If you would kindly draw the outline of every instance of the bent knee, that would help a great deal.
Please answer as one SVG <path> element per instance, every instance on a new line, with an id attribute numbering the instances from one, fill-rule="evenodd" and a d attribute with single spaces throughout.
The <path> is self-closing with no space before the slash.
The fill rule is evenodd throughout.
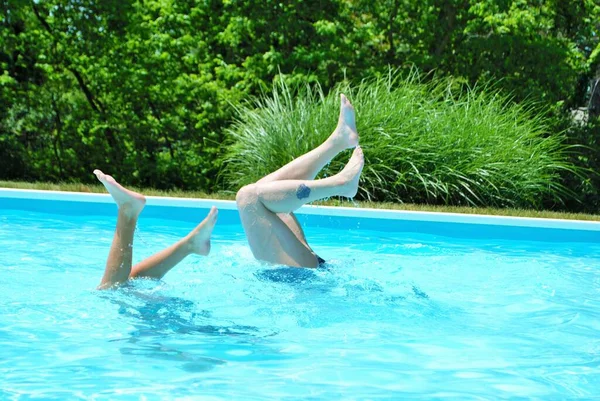
<path id="1" fill-rule="evenodd" d="M 255 184 L 251 184 L 243 187 L 237 192 L 236 197 L 236 203 L 239 208 L 247 206 L 253 204 L 257 203 L 258 199 L 258 193 L 257 188 Z"/>

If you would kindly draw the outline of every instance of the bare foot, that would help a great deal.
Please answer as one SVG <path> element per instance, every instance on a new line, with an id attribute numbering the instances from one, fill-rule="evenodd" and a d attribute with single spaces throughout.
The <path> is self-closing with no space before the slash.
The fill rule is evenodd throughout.
<path id="1" fill-rule="evenodd" d="M 355 109 L 345 95 L 341 94 L 340 96 L 341 100 L 339 120 L 336 128 L 329 138 L 343 149 L 353 148 L 357 146 L 359 138 L 358 135 L 355 120 Z"/>
<path id="2" fill-rule="evenodd" d="M 343 186 L 340 195 L 351 198 L 355 196 L 358 190 L 358 185 L 360 177 L 364 164 L 364 155 L 361 147 L 357 145 L 349 161 L 341 172 L 337 174 L 343 179 Z"/>
<path id="3" fill-rule="evenodd" d="M 132 218 L 137 217 L 145 206 L 146 200 L 144 196 L 138 193 L 129 190 L 120 185 L 112 176 L 104 174 L 101 170 L 96 169 L 94 172 L 98 179 L 105 187 L 119 207 L 119 210 L 123 212 L 127 217 Z"/>
<path id="4" fill-rule="evenodd" d="M 213 206 L 207 216 L 187 237 L 188 242 L 191 247 L 191 252 L 205 256 L 209 254 L 211 246 L 210 239 L 212 232 L 217 220 L 218 212 L 217 208 Z"/>

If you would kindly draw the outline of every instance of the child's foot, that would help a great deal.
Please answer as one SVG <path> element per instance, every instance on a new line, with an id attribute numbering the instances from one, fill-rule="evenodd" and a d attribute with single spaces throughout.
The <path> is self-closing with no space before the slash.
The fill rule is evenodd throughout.
<path id="1" fill-rule="evenodd" d="M 98 179 L 105 187 L 119 207 L 119 210 L 123 212 L 127 217 L 132 218 L 137 217 L 145 206 L 146 200 L 143 195 L 129 190 L 120 185 L 114 178 L 105 174 L 101 171 L 97 169 L 94 172 Z"/>
<path id="2" fill-rule="evenodd" d="M 361 147 L 357 145 L 349 161 L 342 171 L 338 174 L 343 181 L 343 186 L 340 195 L 351 198 L 355 196 L 358 190 L 358 185 L 360 177 L 364 164 L 364 155 Z"/>
<path id="3" fill-rule="evenodd" d="M 218 211 L 216 207 L 213 206 L 207 216 L 188 236 L 188 242 L 191 247 L 191 252 L 205 256 L 209 254 L 211 246 L 210 239 L 212 232 L 217 220 Z"/>
<path id="4" fill-rule="evenodd" d="M 341 98 L 340 113 L 337 127 L 331 135 L 330 139 L 343 150 L 344 149 L 357 147 L 359 138 L 358 135 L 355 120 L 355 113 L 354 108 L 345 95 L 341 94 L 340 97 Z"/>

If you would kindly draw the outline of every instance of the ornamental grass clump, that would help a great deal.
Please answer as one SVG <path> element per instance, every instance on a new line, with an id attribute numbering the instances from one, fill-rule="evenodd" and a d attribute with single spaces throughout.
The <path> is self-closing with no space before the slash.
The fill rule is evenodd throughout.
<path id="1" fill-rule="evenodd" d="M 355 106 L 358 131 L 365 156 L 365 166 L 361 179 L 358 198 L 375 201 L 484 206 L 539 207 L 545 202 L 561 202 L 572 195 L 560 184 L 560 171 L 575 169 L 567 160 L 568 147 L 563 143 L 563 135 L 549 135 L 546 122 L 530 104 L 516 104 L 496 90 L 464 88 L 451 80 L 434 79 L 424 82 L 416 72 L 405 79 L 393 71 L 386 76 L 352 85 L 345 83 L 339 85 L 327 95 L 318 86 L 292 89 L 280 82 L 271 94 L 240 106 L 238 119 L 226 133 L 231 144 L 225 163 L 224 178 L 233 190 L 252 182 L 280 167 L 324 141 L 336 126 L 339 110 L 339 93 L 345 93 Z M 320 178 L 339 172 L 350 156 L 349 150 L 341 154 L 321 172 Z"/>

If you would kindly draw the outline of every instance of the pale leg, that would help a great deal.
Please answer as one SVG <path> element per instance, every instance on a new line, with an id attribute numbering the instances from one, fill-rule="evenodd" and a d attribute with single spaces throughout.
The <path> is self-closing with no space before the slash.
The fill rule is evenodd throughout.
<path id="1" fill-rule="evenodd" d="M 264 183 L 273 181 L 288 180 L 313 180 L 321 169 L 343 150 L 356 147 L 358 144 L 358 136 L 355 121 L 355 112 L 353 106 L 343 94 L 340 96 L 341 102 L 338 124 L 328 139 L 316 148 L 301 156 L 293 160 L 281 168 L 257 181 L 257 183 Z"/>
<path id="2" fill-rule="evenodd" d="M 355 196 L 358 188 L 358 182 L 364 163 L 364 157 L 361 147 L 356 147 L 350 160 L 344 169 L 339 173 L 333 176 L 318 180 L 282 180 L 263 183 L 258 182 L 252 186 L 256 190 L 260 201 L 267 209 L 274 213 L 290 213 L 296 210 L 305 204 L 317 200 L 334 196 L 343 196 L 351 198 Z"/>
<path id="3" fill-rule="evenodd" d="M 104 275 L 98 288 L 103 289 L 109 288 L 127 281 L 131 270 L 132 262 L 133 241 L 134 233 L 138 217 L 144 206 L 146 201 L 143 195 L 128 190 L 116 182 L 111 176 L 103 174 L 99 169 L 93 172 L 106 188 L 113 198 L 118 207 L 118 215 L 116 228 L 106 264 Z"/>
<path id="4" fill-rule="evenodd" d="M 134 266 L 129 277 L 131 278 L 142 277 L 160 279 L 170 270 L 190 254 L 196 254 L 205 256 L 209 254 L 210 250 L 210 238 L 217 219 L 218 210 L 213 206 L 205 219 L 192 231 L 188 235 L 169 247 L 157 253 Z"/>

